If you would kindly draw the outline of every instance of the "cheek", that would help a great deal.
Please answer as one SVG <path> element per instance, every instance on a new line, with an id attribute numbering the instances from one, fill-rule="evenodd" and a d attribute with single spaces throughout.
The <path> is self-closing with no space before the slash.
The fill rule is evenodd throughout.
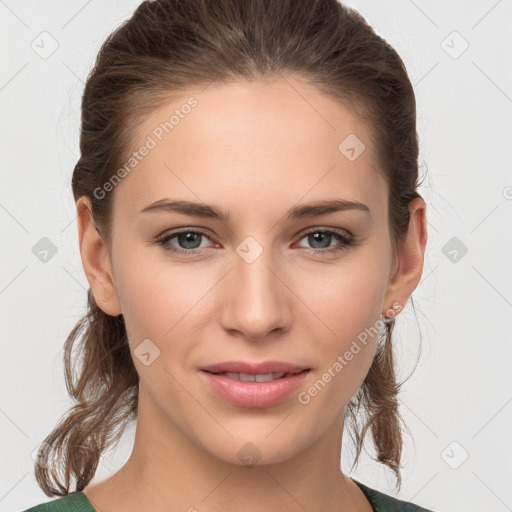
<path id="1" fill-rule="evenodd" d="M 155 273 L 137 266 L 135 262 L 130 269 L 122 272 L 120 277 L 121 299 L 121 304 L 126 325 L 129 333 L 134 337 L 133 342 L 140 338 L 156 338 L 171 327 L 173 318 L 171 314 L 172 310 L 169 306 L 173 303 L 172 288 L 166 285 L 166 281 L 156 279 Z"/>
<path id="2" fill-rule="evenodd" d="M 204 309 L 214 279 L 205 272 L 200 278 L 198 271 L 192 271 L 184 265 L 173 264 L 165 261 L 165 256 L 155 255 L 157 250 L 135 251 L 126 252 L 131 255 L 118 260 L 116 277 L 120 300 L 132 350 L 143 340 L 147 338 L 153 341 L 162 352 L 172 346 L 172 352 L 184 350 L 193 342 L 194 333 L 200 329 L 201 322 L 206 321 L 209 316 Z"/>
<path id="3" fill-rule="evenodd" d="M 335 419 L 363 383 L 368 373 L 375 354 L 379 331 L 379 308 L 371 300 L 359 302 L 359 307 L 354 308 L 352 302 L 345 308 L 338 294 L 337 298 L 339 307 L 335 308 L 331 306 L 328 312 L 324 310 L 326 321 L 335 333 L 324 337 L 317 337 L 316 351 L 321 357 L 308 385 L 298 398 L 300 403 L 308 407 L 307 414 L 324 416 L 324 422 L 329 423 Z M 345 298 L 350 301 L 355 296 L 347 294 Z"/>
<path id="4" fill-rule="evenodd" d="M 380 324 L 379 320 L 382 307 L 382 298 L 385 292 L 385 269 L 381 260 L 372 257 L 368 250 L 366 254 L 360 253 L 352 260 L 346 260 L 336 270 L 331 267 L 325 271 L 325 276 L 317 275 L 315 279 L 308 281 L 307 291 L 304 287 L 301 295 L 307 297 L 306 304 L 316 314 L 306 321 L 310 326 L 313 322 L 322 326 L 323 336 L 315 335 L 317 351 L 321 358 L 321 367 L 316 377 L 325 381 L 340 403 L 349 399 L 362 383 L 371 365 L 375 352 Z M 310 333 L 314 335 L 314 329 L 310 327 Z"/>
<path id="5" fill-rule="evenodd" d="M 324 331 L 330 340 L 345 341 L 357 337 L 360 332 L 374 324 L 379 317 L 382 309 L 382 299 L 386 290 L 385 269 L 382 263 L 371 257 L 370 251 L 358 253 L 354 258 L 347 259 L 337 267 L 332 266 L 315 275 L 314 279 L 305 275 L 302 276 L 302 284 L 297 283 L 300 288 L 300 296 L 304 297 L 306 303 L 325 327 Z"/>

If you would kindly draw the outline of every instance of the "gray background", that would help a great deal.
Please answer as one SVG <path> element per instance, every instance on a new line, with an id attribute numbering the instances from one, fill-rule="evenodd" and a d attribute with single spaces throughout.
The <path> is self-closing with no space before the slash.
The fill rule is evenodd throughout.
<path id="1" fill-rule="evenodd" d="M 512 511 L 510 423 L 512 419 L 511 355 L 512 271 L 512 178 L 511 165 L 512 103 L 511 48 L 512 4 L 511 0 L 459 1 L 394 0 L 386 2 L 363 0 L 346 2 L 361 12 L 379 34 L 391 43 L 404 59 L 417 95 L 421 169 L 428 177 L 420 191 L 428 204 L 429 238 L 422 281 L 414 294 L 418 318 L 409 303 L 398 319 L 396 340 L 402 377 L 414 370 L 421 336 L 422 350 L 419 363 L 401 393 L 402 412 L 410 431 L 405 447 L 402 491 L 398 496 L 438 511 Z M 101 43 L 114 28 L 129 16 L 139 2 L 106 0 L 28 1 L 0 0 L 1 69 L 0 74 L 1 133 L 0 218 L 2 241 L 0 255 L 1 396 L 0 401 L 0 511 L 18 511 L 47 500 L 33 478 L 33 452 L 70 405 L 64 385 L 62 351 L 64 340 L 85 310 L 87 282 L 80 260 L 74 204 L 70 187 L 71 174 L 78 157 L 79 104 L 83 85 Z M 363 454 L 360 465 L 350 474 L 370 486 L 395 495 L 391 473 Z M 129 455 L 134 429 L 129 430 L 115 453 L 105 453 L 94 481 L 100 480 L 121 466 Z M 36 254 L 46 236 L 57 250 L 43 261 Z M 351 458 L 350 441 L 346 438 L 341 467 L 349 473 Z"/>

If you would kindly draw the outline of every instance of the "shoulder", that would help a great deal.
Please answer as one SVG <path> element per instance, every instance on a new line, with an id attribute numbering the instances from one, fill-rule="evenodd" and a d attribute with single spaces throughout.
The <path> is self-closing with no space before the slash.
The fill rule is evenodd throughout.
<path id="1" fill-rule="evenodd" d="M 71 493 L 66 496 L 41 504 L 34 506 L 22 512 L 95 512 L 95 510 L 85 495 L 80 491 Z"/>
<path id="2" fill-rule="evenodd" d="M 354 479 L 353 480 L 361 489 L 372 506 L 375 512 L 434 512 L 413 503 L 400 500 L 377 490 L 370 488 Z"/>

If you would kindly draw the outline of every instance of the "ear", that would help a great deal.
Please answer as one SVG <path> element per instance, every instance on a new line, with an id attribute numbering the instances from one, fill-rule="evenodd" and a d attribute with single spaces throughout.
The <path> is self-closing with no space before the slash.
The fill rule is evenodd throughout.
<path id="1" fill-rule="evenodd" d="M 415 198 L 409 205 L 410 218 L 407 235 L 399 243 L 396 256 L 395 267 L 398 267 L 390 280 L 385 296 L 383 306 L 386 310 L 381 313 L 385 316 L 390 317 L 396 316 L 405 306 L 412 293 L 416 288 L 422 276 L 424 256 L 427 240 L 426 205 L 422 198 Z"/>
<path id="2" fill-rule="evenodd" d="M 111 265 L 109 252 L 106 243 L 98 232 L 93 222 L 92 213 L 92 207 L 90 198 L 86 196 L 82 196 L 76 202 L 79 237 L 79 247 L 83 266 L 87 279 L 92 290 L 97 304 L 104 312 L 112 316 L 116 316 L 122 313 L 121 307 L 119 302 Z"/>

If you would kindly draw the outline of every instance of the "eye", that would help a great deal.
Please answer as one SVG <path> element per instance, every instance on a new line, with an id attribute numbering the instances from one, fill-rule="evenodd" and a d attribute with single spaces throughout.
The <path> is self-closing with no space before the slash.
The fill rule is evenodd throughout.
<path id="1" fill-rule="evenodd" d="M 305 248 L 307 253 L 308 252 L 315 255 L 327 255 L 339 252 L 340 251 L 348 250 L 349 246 L 354 245 L 355 241 L 353 237 L 331 230 L 324 230 L 316 229 L 308 232 L 302 236 L 301 240 L 307 238 L 308 243 L 312 244 L 313 246 L 318 244 L 320 248 L 315 247 L 311 248 Z M 338 243 L 331 247 L 331 241 L 337 241 Z"/>
<path id="2" fill-rule="evenodd" d="M 164 250 L 173 253 L 188 255 L 196 254 L 203 252 L 204 247 L 200 247 L 200 243 L 201 237 L 209 238 L 206 234 L 200 231 L 190 230 L 185 230 L 168 234 L 158 239 L 157 243 L 162 246 Z M 168 243 L 176 237 L 178 243 L 184 247 L 182 248 L 173 246 Z"/>

